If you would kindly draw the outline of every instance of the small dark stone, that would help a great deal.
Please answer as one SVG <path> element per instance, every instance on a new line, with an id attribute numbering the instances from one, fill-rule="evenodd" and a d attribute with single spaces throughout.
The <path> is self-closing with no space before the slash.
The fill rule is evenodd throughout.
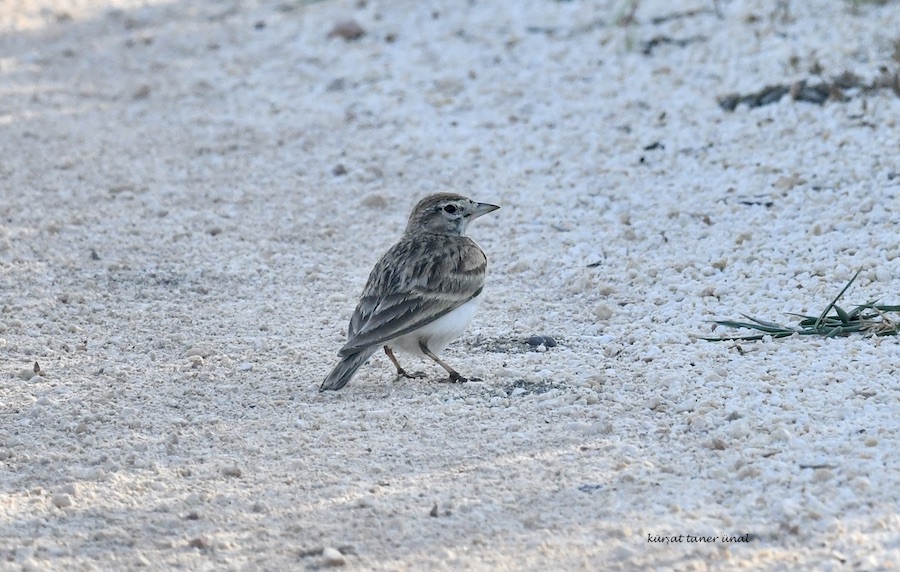
<path id="1" fill-rule="evenodd" d="M 663 36 L 657 36 L 646 42 L 643 47 L 642 52 L 644 55 L 648 55 L 652 54 L 653 50 L 658 46 L 665 43 L 671 43 L 671 38 Z"/>
<path id="2" fill-rule="evenodd" d="M 439 505 L 435 504 L 430 511 L 429 514 L 432 517 L 438 517 L 439 515 L 439 511 L 438 506 Z"/>
<path id="3" fill-rule="evenodd" d="M 533 347 L 543 345 L 548 348 L 554 347 L 558 344 L 555 339 L 549 336 L 543 336 L 535 335 L 537 336 L 532 336 L 526 339 L 525 343 Z"/>
<path id="4" fill-rule="evenodd" d="M 298 555 L 301 558 L 306 558 L 310 557 L 321 556 L 323 552 L 323 548 L 321 547 L 311 549 L 301 550 Z"/>
<path id="5" fill-rule="evenodd" d="M 644 44 L 642 51 L 643 55 L 651 55 L 656 48 L 662 45 L 673 45 L 679 47 L 685 47 L 693 43 L 706 41 L 706 38 L 702 36 L 695 36 L 681 39 L 677 39 L 666 36 L 656 36 Z"/>
<path id="6" fill-rule="evenodd" d="M 332 174 L 335 176 L 342 176 L 347 174 L 348 172 L 346 168 L 343 164 L 337 164 L 332 170 Z"/>
<path id="7" fill-rule="evenodd" d="M 783 96 L 790 92 L 789 88 L 785 86 L 768 86 L 758 93 L 751 96 L 750 107 L 758 107 L 778 102 Z"/>
<path id="8" fill-rule="evenodd" d="M 828 99 L 831 93 L 830 87 L 826 84 L 822 83 L 814 85 L 809 85 L 804 81 L 800 81 L 793 85 L 791 89 L 791 95 L 795 101 L 801 101 L 821 105 Z"/>
<path id="9" fill-rule="evenodd" d="M 326 90 L 330 92 L 343 91 L 346 87 L 346 78 L 336 78 L 330 81 L 326 87 Z"/>
<path id="10" fill-rule="evenodd" d="M 137 88 L 132 95 L 133 100 L 141 100 L 146 99 L 150 96 L 151 92 L 150 86 L 145 84 Z"/>
<path id="11" fill-rule="evenodd" d="M 768 86 L 757 92 L 746 95 L 731 94 L 723 97 L 718 100 L 720 107 L 726 111 L 733 111 L 741 104 L 746 104 L 751 108 L 759 107 L 777 102 L 785 95 L 791 92 L 789 87 L 782 85 L 776 85 L 774 86 Z"/>
<path id="12" fill-rule="evenodd" d="M 856 87 L 860 87 L 862 83 L 859 76 L 850 71 L 844 71 L 839 75 L 832 78 L 832 85 L 837 88 L 842 89 L 851 89 Z"/>
<path id="13" fill-rule="evenodd" d="M 733 112 L 736 108 L 741 100 L 740 96 L 736 94 L 731 94 L 723 97 L 718 100 L 719 105 L 722 109 L 726 111 Z"/>
<path id="14" fill-rule="evenodd" d="M 258 20 L 254 25 L 254 29 L 259 30 L 263 30 L 266 26 L 266 22 L 262 20 Z"/>
<path id="15" fill-rule="evenodd" d="M 347 41 L 353 41 L 358 39 L 365 35 L 365 31 L 358 23 L 353 20 L 343 20 L 345 21 L 338 22 L 327 35 L 328 38 L 339 37 Z"/>
<path id="16" fill-rule="evenodd" d="M 644 147 L 644 151 L 649 151 L 659 149 L 665 149 L 665 147 L 661 142 L 657 141 L 656 141 Z"/>

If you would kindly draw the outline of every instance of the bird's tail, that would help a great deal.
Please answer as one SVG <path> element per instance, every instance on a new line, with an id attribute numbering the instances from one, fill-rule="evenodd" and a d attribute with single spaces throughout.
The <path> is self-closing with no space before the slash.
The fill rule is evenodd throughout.
<path id="1" fill-rule="evenodd" d="M 339 390 L 345 386 L 356 372 L 376 350 L 378 348 L 368 348 L 359 352 L 344 356 L 322 383 L 320 387 L 320 391 L 333 390 Z"/>

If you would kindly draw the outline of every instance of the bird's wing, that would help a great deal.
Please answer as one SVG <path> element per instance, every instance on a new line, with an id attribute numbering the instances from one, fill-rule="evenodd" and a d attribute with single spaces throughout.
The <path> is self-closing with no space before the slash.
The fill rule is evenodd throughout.
<path id="1" fill-rule="evenodd" d="M 404 239 L 385 254 L 371 273 L 361 299 L 351 319 L 346 345 L 340 350 L 339 355 L 345 356 L 382 343 L 413 331 L 439 318 L 480 294 L 484 281 L 486 266 L 486 258 L 480 248 L 470 239 L 463 237 L 449 243 L 445 241 Z"/>

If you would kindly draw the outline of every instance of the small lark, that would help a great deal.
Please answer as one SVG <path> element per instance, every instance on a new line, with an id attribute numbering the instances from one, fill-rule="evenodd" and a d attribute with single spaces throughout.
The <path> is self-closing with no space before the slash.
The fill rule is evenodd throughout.
<path id="1" fill-rule="evenodd" d="M 397 370 L 397 374 L 408 378 L 425 377 L 423 373 L 409 374 L 400 365 L 393 353 L 395 349 L 430 358 L 446 370 L 452 383 L 468 381 L 436 355 L 463 332 L 473 318 L 479 303 L 486 273 L 487 259 L 480 247 L 464 233 L 472 220 L 500 208 L 495 205 L 475 202 L 465 197 L 450 193 L 438 193 L 422 199 L 411 212 L 404 235 L 380 260 L 371 272 L 348 328 L 348 341 L 338 353 L 341 360 L 320 386 L 320 390 L 338 390 L 345 386 L 363 363 L 381 346 Z"/>

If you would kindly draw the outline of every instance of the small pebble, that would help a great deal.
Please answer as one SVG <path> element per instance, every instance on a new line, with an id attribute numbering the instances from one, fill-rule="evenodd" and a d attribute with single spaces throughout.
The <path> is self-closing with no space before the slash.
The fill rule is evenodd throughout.
<path id="1" fill-rule="evenodd" d="M 52 504 L 58 508 L 64 508 L 71 507 L 73 503 L 72 499 L 69 494 L 60 493 L 56 493 L 52 495 L 51 500 Z"/>
<path id="2" fill-rule="evenodd" d="M 361 202 L 362 205 L 368 208 L 383 209 L 389 207 L 389 200 L 382 195 L 378 194 L 370 194 L 363 198 Z"/>
<path id="3" fill-rule="evenodd" d="M 591 430 L 592 424 L 588 422 L 580 421 L 572 421 L 564 424 L 564 429 L 569 432 L 587 432 Z"/>
<path id="4" fill-rule="evenodd" d="M 239 467 L 235 466 L 230 466 L 222 469 L 222 474 L 227 477 L 241 478 L 242 474 L 242 470 Z"/>
<path id="5" fill-rule="evenodd" d="M 132 94 L 132 99 L 137 100 L 147 99 L 150 96 L 151 90 L 150 86 L 146 84 L 141 84 Z"/>
<path id="6" fill-rule="evenodd" d="M 78 496 L 78 491 L 76 483 L 69 483 L 59 488 L 58 493 L 68 495 L 72 497 Z"/>
<path id="7" fill-rule="evenodd" d="M 713 438 L 708 447 L 713 450 L 726 450 L 727 446 L 726 442 L 722 439 L 718 437 Z"/>
<path id="8" fill-rule="evenodd" d="M 533 347 L 541 346 L 542 345 L 548 348 L 556 347 L 557 343 L 555 339 L 549 336 L 543 336 L 535 335 L 537 336 L 532 336 L 526 339 L 525 343 Z"/>
<path id="9" fill-rule="evenodd" d="M 353 41 L 358 39 L 365 35 L 365 31 L 360 24 L 350 18 L 336 23 L 327 36 L 328 38 L 339 37 L 347 41 Z"/>
<path id="10" fill-rule="evenodd" d="M 208 348 L 200 346 L 196 346 L 191 348 L 184 353 L 184 357 L 188 358 L 192 357 L 197 356 L 204 358 L 211 356 L 211 350 Z"/>
<path id="11" fill-rule="evenodd" d="M 692 412 L 696 406 L 696 402 L 693 398 L 689 398 L 677 405 L 676 405 L 674 409 L 676 413 L 681 413 Z"/>
<path id="12" fill-rule="evenodd" d="M 322 554 L 325 565 L 336 567 L 346 565 L 346 558 L 341 552 L 334 548 L 330 547 L 323 548 Z"/>
<path id="13" fill-rule="evenodd" d="M 791 439 L 791 434 L 786 428 L 782 427 L 777 427 L 770 435 L 770 441 L 787 441 Z"/>
<path id="14" fill-rule="evenodd" d="M 609 320 L 613 315 L 613 311 L 607 304 L 600 303 L 595 306 L 593 312 L 595 316 L 598 320 L 605 321 Z"/>

